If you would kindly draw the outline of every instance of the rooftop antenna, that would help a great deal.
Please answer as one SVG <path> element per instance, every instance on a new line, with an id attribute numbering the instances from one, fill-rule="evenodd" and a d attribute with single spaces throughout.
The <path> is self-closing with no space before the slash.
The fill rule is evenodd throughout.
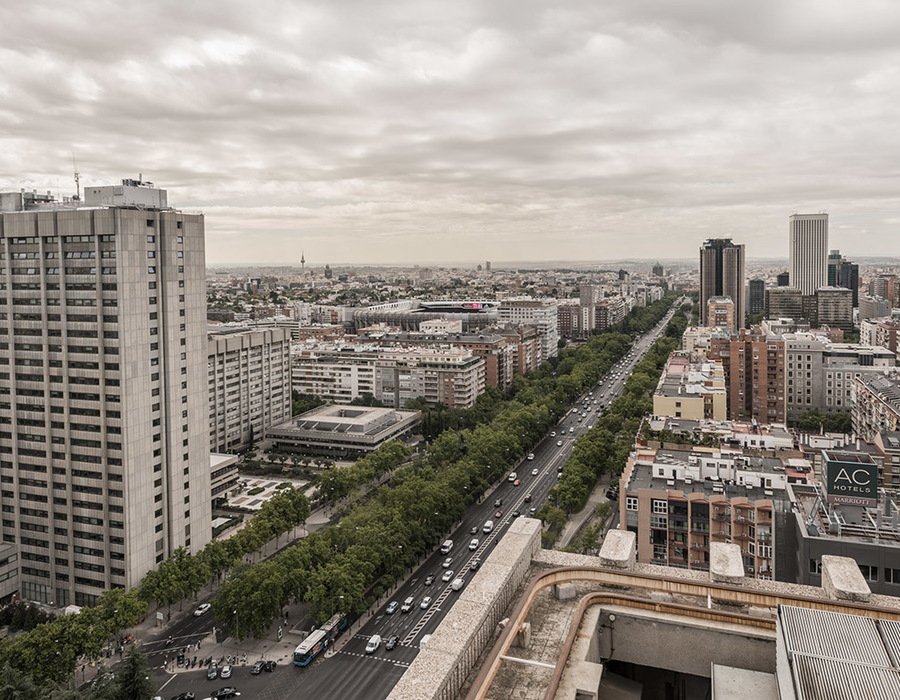
<path id="1" fill-rule="evenodd" d="M 77 164 L 73 153 L 72 159 L 73 159 L 74 182 L 75 180 L 76 190 L 75 201 L 80 201 L 80 175 L 77 168 Z"/>

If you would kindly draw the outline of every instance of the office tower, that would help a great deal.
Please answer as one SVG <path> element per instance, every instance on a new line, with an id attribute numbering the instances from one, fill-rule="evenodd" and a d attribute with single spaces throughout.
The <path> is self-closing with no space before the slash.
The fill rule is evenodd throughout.
<path id="1" fill-rule="evenodd" d="M 6 424 L 1 450 L 3 540 L 19 543 L 21 596 L 50 604 L 92 604 L 106 588 L 134 586 L 150 570 L 182 546 L 195 553 L 211 539 L 211 526 L 206 349 L 204 219 L 168 207 L 166 192 L 139 181 L 125 180 L 121 186 L 85 188 L 85 201 L 42 202 L 15 194 L 3 196 L 0 214 L 0 251 L 3 259 L 2 296 L 4 306 L 0 360 L 7 369 L 0 376 L 0 421 Z"/>
<path id="2" fill-rule="evenodd" d="M 722 297 L 718 296 L 709 298 L 707 305 L 707 325 L 711 327 L 718 327 L 730 332 L 735 332 L 737 328 L 735 314 L 735 305 L 733 301 L 730 297 Z"/>
<path id="3" fill-rule="evenodd" d="M 877 296 L 864 295 L 860 298 L 859 307 L 859 320 L 862 322 L 868 319 L 877 319 L 890 316 L 891 310 L 889 303 L 884 298 Z"/>
<path id="4" fill-rule="evenodd" d="M 789 272 L 785 271 L 786 272 L 779 273 L 776 278 L 777 282 L 777 286 L 782 287 L 789 286 L 790 282 L 790 276 Z"/>
<path id="5" fill-rule="evenodd" d="M 710 325 L 707 318 L 707 305 L 710 297 L 727 296 L 733 300 L 735 308 L 735 322 L 739 328 L 744 326 L 745 248 L 743 244 L 736 245 L 729 239 L 711 239 L 706 241 L 700 251 L 701 325 Z"/>
<path id="6" fill-rule="evenodd" d="M 490 261 L 486 261 L 485 264 L 485 268 L 484 268 L 487 273 L 490 273 L 492 268 L 491 267 L 491 263 Z"/>
<path id="7" fill-rule="evenodd" d="M 828 223 L 828 214 L 801 215 L 795 214 L 789 218 L 790 280 L 792 286 L 799 288 L 803 296 L 812 296 L 819 288 L 827 285 Z"/>
<path id="8" fill-rule="evenodd" d="M 803 317 L 803 313 L 802 296 L 799 290 L 794 287 L 777 287 L 766 290 L 766 316 L 771 319 L 784 318 L 790 318 L 796 320 Z"/>
<path id="9" fill-rule="evenodd" d="M 652 274 L 655 276 L 660 277 L 664 276 L 664 269 L 661 263 L 658 262 L 652 266 Z"/>
<path id="10" fill-rule="evenodd" d="M 819 326 L 826 326 L 840 328 L 846 331 L 853 331 L 853 316 L 852 291 L 842 287 L 821 287 L 816 294 L 817 306 L 816 321 Z"/>
<path id="11" fill-rule="evenodd" d="M 859 266 L 843 257 L 838 250 L 832 250 L 828 257 L 827 282 L 828 286 L 837 287 L 843 287 L 852 291 L 852 301 L 853 307 L 859 306 Z"/>
<path id="12" fill-rule="evenodd" d="M 756 278 L 749 281 L 748 286 L 748 314 L 751 316 L 757 316 L 765 313 L 765 281 L 761 279 Z"/>

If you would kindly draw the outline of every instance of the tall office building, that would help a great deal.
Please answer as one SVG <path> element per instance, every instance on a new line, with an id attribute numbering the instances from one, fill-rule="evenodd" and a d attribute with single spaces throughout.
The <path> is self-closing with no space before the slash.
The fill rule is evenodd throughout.
<path id="1" fill-rule="evenodd" d="M 21 565 L 19 591 L 24 598 L 59 606 L 92 604 L 106 588 L 130 587 L 182 545 L 195 553 L 211 539 L 211 527 L 206 346 L 204 228 L 203 215 L 189 215 L 168 207 L 166 191 L 128 179 L 120 186 L 86 188 L 84 201 L 57 202 L 20 193 L 0 195 L 0 298 L 3 308 L 0 330 L 0 421 L 0 475 L 2 479 L 2 541 L 16 544 Z"/>
<path id="2" fill-rule="evenodd" d="M 748 286 L 748 314 L 752 316 L 757 316 L 765 313 L 765 280 L 756 278 L 749 281 Z"/>
<path id="3" fill-rule="evenodd" d="M 777 286 L 782 287 L 789 286 L 790 282 L 790 276 L 789 272 L 785 271 L 786 272 L 779 273 L 776 278 L 777 282 Z"/>
<path id="4" fill-rule="evenodd" d="M 829 254 L 827 262 L 827 285 L 833 287 L 840 287 L 852 290 L 852 304 L 854 308 L 859 306 L 859 266 L 843 257 L 838 250 L 832 250 Z"/>
<path id="5" fill-rule="evenodd" d="M 700 304 L 702 325 L 709 325 L 707 315 L 707 307 L 710 297 L 725 296 L 730 297 L 735 303 L 735 322 L 738 327 L 743 327 L 745 320 L 744 291 L 745 285 L 745 245 L 735 245 L 731 239 L 711 239 L 706 241 L 700 250 L 700 275 L 701 295 Z"/>
<path id="6" fill-rule="evenodd" d="M 794 213 L 789 220 L 789 236 L 790 282 L 792 286 L 800 289 L 802 296 L 813 296 L 820 287 L 827 286 L 828 226 L 828 214 L 799 215 Z"/>

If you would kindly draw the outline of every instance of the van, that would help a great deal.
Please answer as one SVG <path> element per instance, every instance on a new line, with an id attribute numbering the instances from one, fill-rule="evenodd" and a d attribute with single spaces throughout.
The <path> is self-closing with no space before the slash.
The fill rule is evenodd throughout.
<path id="1" fill-rule="evenodd" d="M 414 599 L 412 596 L 408 596 L 401 607 L 401 613 L 409 613 L 413 607 L 414 603 Z"/>
<path id="2" fill-rule="evenodd" d="M 483 533 L 487 534 L 491 532 L 492 532 L 493 528 L 494 528 L 494 524 L 492 520 L 487 520 L 489 521 L 486 521 L 482 529 Z"/>
<path id="3" fill-rule="evenodd" d="M 449 554 L 453 547 L 453 540 L 449 539 L 444 541 L 441 546 L 441 550 L 440 550 L 442 554 Z"/>
<path id="4" fill-rule="evenodd" d="M 365 648 L 365 654 L 373 654 L 379 647 L 381 643 L 382 639 L 377 633 L 369 638 Z"/>
<path id="5" fill-rule="evenodd" d="M 511 472 L 508 477 L 508 481 L 510 482 L 514 482 L 518 478 L 516 472 Z"/>

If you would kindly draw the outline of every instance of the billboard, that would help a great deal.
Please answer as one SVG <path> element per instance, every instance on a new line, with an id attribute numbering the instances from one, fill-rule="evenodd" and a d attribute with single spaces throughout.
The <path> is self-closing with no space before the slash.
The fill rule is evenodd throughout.
<path id="1" fill-rule="evenodd" d="M 826 485 L 826 495 L 828 503 L 839 503 L 873 507 L 877 505 L 878 493 L 878 472 L 877 465 L 870 459 L 860 459 L 861 455 L 848 455 L 848 459 L 842 459 L 840 455 L 831 455 L 824 453 Z"/>

